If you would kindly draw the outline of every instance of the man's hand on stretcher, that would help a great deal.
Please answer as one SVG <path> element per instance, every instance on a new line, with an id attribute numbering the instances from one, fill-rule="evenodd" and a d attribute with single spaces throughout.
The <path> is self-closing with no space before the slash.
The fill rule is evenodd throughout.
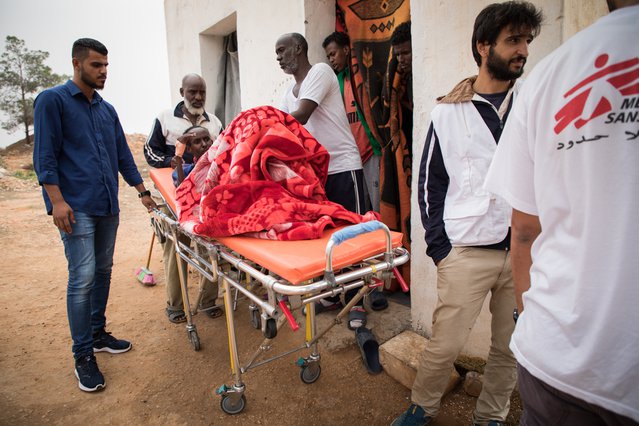
<path id="1" fill-rule="evenodd" d="M 135 188 L 138 192 L 138 194 L 142 203 L 147 209 L 148 213 L 155 209 L 157 209 L 157 206 L 155 202 L 152 198 L 150 192 L 145 187 L 143 183 L 142 183 L 135 186 Z"/>

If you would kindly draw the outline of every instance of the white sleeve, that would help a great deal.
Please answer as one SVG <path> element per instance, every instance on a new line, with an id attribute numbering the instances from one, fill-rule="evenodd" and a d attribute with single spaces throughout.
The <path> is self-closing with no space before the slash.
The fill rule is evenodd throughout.
<path id="1" fill-rule="evenodd" d="M 484 187 L 489 191 L 502 197 L 515 209 L 531 215 L 538 215 L 534 185 L 534 161 L 533 154 L 534 138 L 535 130 L 529 128 L 530 117 L 528 115 L 528 105 L 526 93 L 522 90 L 509 115 L 487 175 Z"/>
<path id="2" fill-rule="evenodd" d="M 333 78 L 337 84 L 337 79 L 333 71 L 328 65 L 322 64 L 318 64 L 313 66 L 304 80 L 300 88 L 299 99 L 306 99 L 314 102 L 318 105 L 320 105 L 329 92 Z"/>

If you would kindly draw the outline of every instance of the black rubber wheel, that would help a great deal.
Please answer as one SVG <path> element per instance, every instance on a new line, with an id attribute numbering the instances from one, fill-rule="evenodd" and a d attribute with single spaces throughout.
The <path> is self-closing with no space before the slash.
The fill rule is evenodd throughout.
<path id="1" fill-rule="evenodd" d="M 232 415 L 238 414 L 244 410 L 246 404 L 246 400 L 244 394 L 234 405 L 232 395 L 226 395 L 222 397 L 220 403 L 221 409 L 226 413 Z"/>
<path id="2" fill-rule="evenodd" d="M 255 309 L 256 310 L 251 310 L 251 322 L 252 326 L 256 329 L 261 329 L 261 316 L 259 310 Z"/>
<path id="3" fill-rule="evenodd" d="M 301 380 L 306 384 L 311 384 L 317 381 L 321 373 L 321 366 L 316 362 L 307 365 L 301 368 L 300 375 Z"/>
<path id="4" fill-rule="evenodd" d="M 189 342 L 190 340 L 192 346 L 195 351 L 199 351 L 201 349 L 200 340 L 197 331 L 193 330 L 189 332 Z"/>
<path id="5" fill-rule="evenodd" d="M 264 336 L 269 339 L 272 339 L 276 337 L 277 333 L 277 327 L 276 320 L 272 318 L 268 318 L 266 322 L 266 328 L 265 326 Z"/>

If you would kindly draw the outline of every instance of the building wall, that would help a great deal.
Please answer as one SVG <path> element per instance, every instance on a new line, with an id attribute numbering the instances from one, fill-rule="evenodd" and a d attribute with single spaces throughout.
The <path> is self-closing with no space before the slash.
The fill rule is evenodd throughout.
<path id="1" fill-rule="evenodd" d="M 335 14 L 334 2 L 330 0 L 227 0 L 221 1 L 199 0 L 165 0 L 165 9 L 170 81 L 173 104 L 181 99 L 179 92 L 182 75 L 193 72 L 200 73 L 210 86 L 217 77 L 217 59 L 222 53 L 222 38 L 237 29 L 242 109 L 268 104 L 279 105 L 283 90 L 293 81 L 292 77 L 283 73 L 276 62 L 274 45 L 279 36 L 289 32 L 298 32 L 304 35 L 309 43 L 309 59 L 313 63 L 326 59 L 321 44 L 324 37 L 334 30 Z M 211 106 L 207 100 L 207 109 Z"/>
<path id="2" fill-rule="evenodd" d="M 180 100 L 179 89 L 182 75 L 192 72 L 201 73 L 209 83 L 216 79 L 216 60 L 222 49 L 221 38 L 237 29 L 240 69 L 241 95 L 242 109 L 266 104 L 279 105 L 284 88 L 292 82 L 292 78 L 281 71 L 275 59 L 274 43 L 282 33 L 299 32 L 305 35 L 309 43 L 309 57 L 312 64 L 326 59 L 320 42 L 335 28 L 334 0 L 227 0 L 221 1 L 199 0 L 165 0 L 165 10 L 172 96 L 174 104 Z M 478 12 L 494 0 L 451 0 L 444 2 L 411 0 L 413 50 L 414 98 L 414 151 L 413 175 L 417 176 L 425 138 L 436 97 L 447 93 L 458 81 L 477 72 L 470 46 L 473 22 Z M 531 46 L 526 68 L 529 72 L 536 63 L 576 32 L 606 13 L 605 0 L 532 0 L 534 4 L 542 8 L 546 18 L 541 33 Z M 413 328 L 425 335 L 430 334 L 432 313 L 436 302 L 436 271 L 432 262 L 425 254 L 424 234 L 416 198 L 416 177 L 413 182 L 412 241 L 412 287 L 411 291 Z M 490 340 L 490 319 L 487 300 L 478 321 L 464 350 L 469 355 L 486 357 Z"/>

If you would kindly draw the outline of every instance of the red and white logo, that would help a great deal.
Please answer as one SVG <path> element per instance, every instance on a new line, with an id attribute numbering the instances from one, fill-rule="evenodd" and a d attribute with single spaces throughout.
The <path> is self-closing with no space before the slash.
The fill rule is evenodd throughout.
<path id="1" fill-rule="evenodd" d="M 594 66 L 598 70 L 577 84 L 562 96 L 568 100 L 554 116 L 555 120 L 554 132 L 558 135 L 571 124 L 574 124 L 575 128 L 579 129 L 592 120 L 611 111 L 614 107 L 618 108 L 622 105 L 624 96 L 639 95 L 639 58 L 634 58 L 608 65 L 609 54 L 601 54 L 594 60 Z"/>

